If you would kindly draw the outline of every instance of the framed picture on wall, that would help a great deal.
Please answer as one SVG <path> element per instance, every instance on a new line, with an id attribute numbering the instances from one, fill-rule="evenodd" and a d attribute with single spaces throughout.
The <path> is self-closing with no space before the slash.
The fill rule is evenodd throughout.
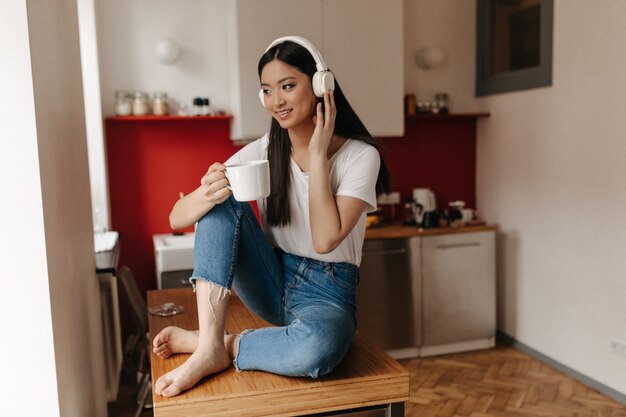
<path id="1" fill-rule="evenodd" d="M 483 96 L 500 93 L 550 86 L 552 81 L 553 0 L 477 0 L 476 84 L 476 96 Z"/>

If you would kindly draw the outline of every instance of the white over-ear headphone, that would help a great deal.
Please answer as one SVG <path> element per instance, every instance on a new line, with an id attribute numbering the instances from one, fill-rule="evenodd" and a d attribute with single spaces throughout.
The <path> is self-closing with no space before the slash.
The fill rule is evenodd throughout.
<path id="1" fill-rule="evenodd" d="M 335 89 L 335 82 L 333 74 L 329 70 L 320 53 L 311 42 L 304 38 L 299 36 L 285 36 L 275 40 L 266 48 L 266 52 L 276 45 L 286 41 L 290 41 L 298 44 L 306 48 L 314 59 L 316 63 L 317 72 L 313 75 L 312 84 L 314 94 L 318 97 L 323 97 L 325 92 Z M 259 97 L 262 104 L 264 105 L 264 99 L 263 88 L 259 92 Z"/>

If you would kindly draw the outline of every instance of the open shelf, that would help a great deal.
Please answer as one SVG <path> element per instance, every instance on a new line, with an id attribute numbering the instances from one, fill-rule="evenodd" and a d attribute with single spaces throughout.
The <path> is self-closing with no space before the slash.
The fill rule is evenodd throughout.
<path id="1" fill-rule="evenodd" d="M 147 116 L 107 116 L 104 120 L 111 121 L 136 122 L 137 121 L 206 121 L 211 120 L 215 121 L 224 120 L 230 120 L 234 117 L 232 115 L 214 116 L 157 116 L 149 115 Z"/>
<path id="2" fill-rule="evenodd" d="M 406 115 L 406 119 L 435 119 L 458 118 L 463 118 L 476 117 L 474 118 L 483 117 L 489 117 L 491 113 L 487 112 L 467 112 L 465 113 L 456 113 L 440 114 L 424 113 L 420 113 L 413 115 Z"/>

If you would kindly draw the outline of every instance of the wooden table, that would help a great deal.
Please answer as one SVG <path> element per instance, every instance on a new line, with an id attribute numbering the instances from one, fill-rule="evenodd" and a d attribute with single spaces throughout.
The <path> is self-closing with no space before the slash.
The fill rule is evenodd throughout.
<path id="1" fill-rule="evenodd" d="M 317 379 L 286 377 L 264 372 L 252 371 L 237 372 L 232 366 L 221 372 L 204 378 L 193 388 L 175 397 L 165 398 L 154 394 L 154 384 L 160 376 L 180 365 L 188 358 L 189 354 L 178 354 L 164 360 L 152 353 L 151 363 L 154 417 L 207 416 L 294 416 L 333 412 L 338 415 L 364 407 L 387 409 L 386 416 L 403 416 L 404 402 L 409 398 L 409 372 L 376 345 L 357 331 L 350 350 L 346 357 L 331 374 Z M 168 301 L 185 306 L 185 313 L 169 317 L 149 316 L 150 340 L 164 327 L 174 325 L 191 330 L 198 329 L 195 295 L 190 288 L 148 291 L 148 307 L 156 306 Z M 237 297 L 231 297 L 226 323 L 226 332 L 236 333 L 248 328 L 266 327 L 270 325 L 248 311 Z"/>

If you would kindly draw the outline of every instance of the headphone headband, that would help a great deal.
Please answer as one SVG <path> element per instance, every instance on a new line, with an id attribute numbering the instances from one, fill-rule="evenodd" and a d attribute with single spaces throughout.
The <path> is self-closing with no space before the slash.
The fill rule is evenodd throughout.
<path id="1" fill-rule="evenodd" d="M 290 41 L 298 44 L 302 46 L 308 50 L 314 59 L 316 63 L 316 67 L 318 71 L 328 71 L 328 68 L 322 57 L 320 52 L 317 49 L 311 42 L 304 38 L 299 36 L 285 36 L 279 38 L 275 40 L 267 47 L 266 52 L 273 47 L 277 45 L 286 41 Z"/>
<path id="2" fill-rule="evenodd" d="M 317 72 L 312 75 L 311 83 L 314 94 L 318 97 L 324 97 L 325 92 L 335 89 L 335 82 L 333 74 L 328 69 L 320 53 L 311 42 L 299 36 L 285 36 L 275 40 L 267 47 L 266 52 L 275 46 L 286 41 L 290 41 L 298 44 L 308 50 L 316 63 Z M 263 105 L 265 105 L 263 92 L 262 88 L 259 92 L 259 97 Z"/>

